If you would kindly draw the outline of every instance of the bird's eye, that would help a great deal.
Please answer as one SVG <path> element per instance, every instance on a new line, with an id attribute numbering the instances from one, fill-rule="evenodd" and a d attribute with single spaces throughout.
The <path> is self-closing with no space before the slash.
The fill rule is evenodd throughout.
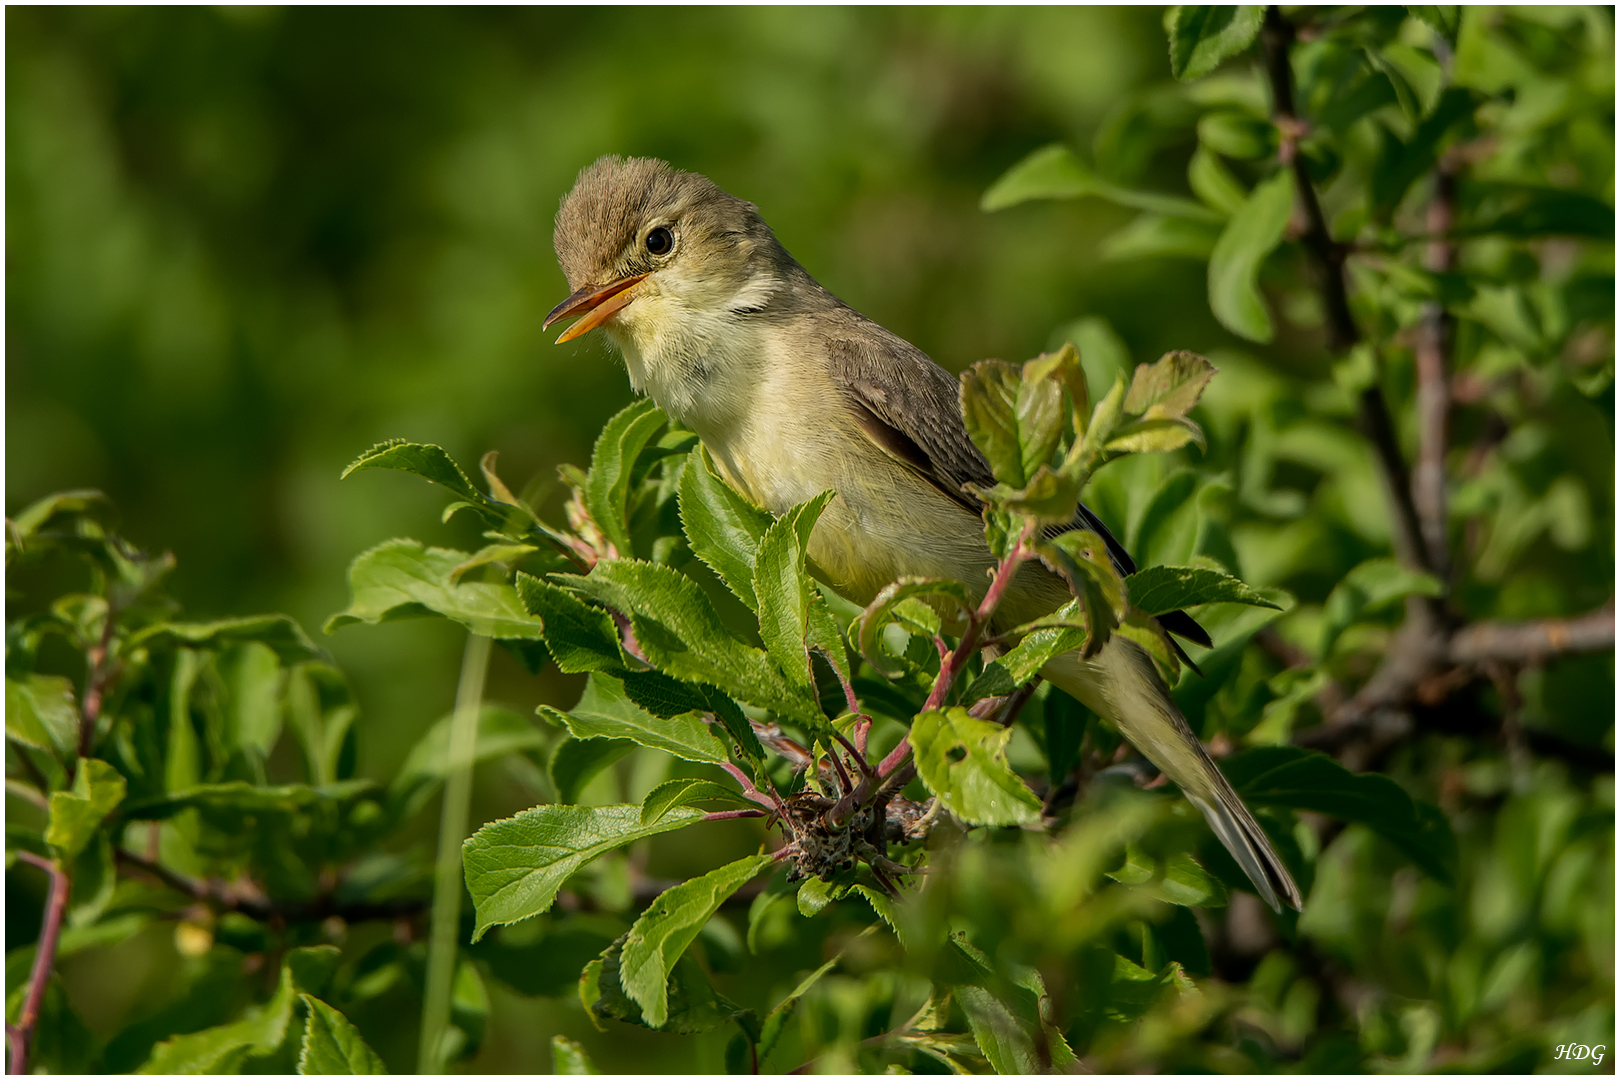
<path id="1" fill-rule="evenodd" d="M 656 256 L 667 254 L 673 249 L 673 237 L 671 232 L 667 227 L 659 226 L 650 231 L 645 240 L 645 245 L 648 252 Z"/>

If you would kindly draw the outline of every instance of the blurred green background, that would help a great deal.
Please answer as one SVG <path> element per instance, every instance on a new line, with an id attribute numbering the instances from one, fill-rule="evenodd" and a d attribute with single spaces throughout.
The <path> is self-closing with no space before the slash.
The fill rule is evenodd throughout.
<path id="1" fill-rule="evenodd" d="M 98 486 L 122 509 L 124 535 L 178 556 L 172 588 L 192 618 L 286 610 L 313 632 L 349 599 L 343 571 L 356 552 L 400 534 L 460 548 L 477 546 L 471 523 L 437 524 L 444 498 L 411 476 L 370 473 L 339 483 L 341 468 L 372 443 L 391 436 L 441 444 L 466 465 L 496 448 L 509 485 L 538 485 L 556 509 L 555 465 L 585 461 L 601 423 L 631 399 L 622 364 L 598 337 L 555 348 L 539 324 L 567 289 L 551 252 L 551 217 L 578 170 L 604 152 L 661 156 L 757 203 L 790 251 L 830 290 L 955 370 L 983 357 L 1029 358 L 1085 316 L 1103 316 L 1137 361 L 1180 347 L 1216 355 L 1224 369 L 1209 398 L 1213 444 L 1231 453 L 1248 437 L 1249 413 L 1290 417 L 1311 405 L 1276 373 L 1322 375 L 1329 366 L 1309 303 L 1283 304 L 1279 338 L 1264 350 L 1242 345 L 1212 320 L 1199 260 L 1104 260 L 1099 243 L 1135 215 L 1099 200 L 1035 204 L 988 216 L 977 208 L 984 189 L 1031 150 L 1057 140 L 1086 149 L 1106 176 L 1150 190 L 1183 191 L 1192 134 L 1153 115 L 1173 108 L 1160 8 L 922 9 L 67 9 L 7 8 L 7 513 L 54 489 Z M 1531 528 L 1478 609 L 1510 618 L 1582 610 L 1613 594 L 1613 388 L 1595 400 L 1560 398 L 1528 454 L 1580 479 L 1576 529 Z M 451 707 L 463 637 L 450 623 L 426 619 L 323 638 L 361 700 L 361 774 L 389 777 L 425 728 Z M 1383 549 L 1382 505 L 1351 524 L 1268 526 L 1241 548 L 1248 576 L 1319 602 L 1344 568 Z M 492 982 L 496 1010 L 476 1070 L 528 1070 L 545 1061 L 552 1032 L 587 1033 L 576 1003 L 518 997 Z M 116 979 L 81 979 L 75 1004 L 99 1034 L 118 1029 L 174 962 L 168 944 L 145 935 L 103 959 Z M 1533 709 L 1578 701 L 1568 725 L 1612 757 L 1612 658 L 1577 661 Z M 688 1042 L 627 1028 L 613 1032 L 606 1068 L 718 1069 Z M 499 652 L 488 695 L 524 709 L 541 700 L 571 702 L 576 684 L 553 671 L 535 680 Z M 493 767 L 480 770 L 474 820 L 506 815 L 533 797 Z M 1297 459 L 1356 456 L 1325 434 L 1335 419 Z M 1310 495 L 1316 472 L 1266 481 Z M 1286 577 L 1259 566 L 1262 538 L 1271 543 Z M 381 1052 L 410 1061 L 411 1034 Z"/>

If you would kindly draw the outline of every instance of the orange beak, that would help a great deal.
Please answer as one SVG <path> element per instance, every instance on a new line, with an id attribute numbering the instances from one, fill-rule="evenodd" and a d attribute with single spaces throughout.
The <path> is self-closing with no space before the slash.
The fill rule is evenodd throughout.
<path id="1" fill-rule="evenodd" d="M 644 273 L 630 276 L 603 286 L 586 286 L 574 293 L 554 308 L 545 319 L 542 329 L 547 329 L 560 319 L 583 316 L 556 339 L 558 345 L 584 335 L 599 326 L 633 301 L 636 295 L 630 290 L 648 275 Z"/>

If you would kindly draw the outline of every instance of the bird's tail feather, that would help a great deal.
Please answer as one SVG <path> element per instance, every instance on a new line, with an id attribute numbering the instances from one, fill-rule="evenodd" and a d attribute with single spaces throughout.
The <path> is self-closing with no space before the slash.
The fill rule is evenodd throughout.
<path id="1" fill-rule="evenodd" d="M 1251 880 L 1261 897 L 1276 911 L 1285 903 L 1298 911 L 1303 903 L 1297 886 L 1266 835 L 1179 712 L 1150 658 L 1135 644 L 1117 635 L 1090 661 L 1073 652 L 1052 660 L 1042 671 L 1049 681 L 1114 723 L 1130 742 L 1182 789 Z"/>

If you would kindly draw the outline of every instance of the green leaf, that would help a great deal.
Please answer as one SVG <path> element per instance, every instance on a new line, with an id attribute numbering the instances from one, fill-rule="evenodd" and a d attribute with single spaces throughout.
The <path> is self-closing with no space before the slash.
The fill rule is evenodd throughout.
<path id="1" fill-rule="evenodd" d="M 554 1035 L 551 1042 L 553 1059 L 553 1074 L 558 1075 L 593 1075 L 601 1073 L 581 1044 L 562 1035 Z"/>
<path id="2" fill-rule="evenodd" d="M 1062 384 L 1050 379 L 1024 379 L 1022 368 L 1002 361 L 980 360 L 960 376 L 960 406 L 971 438 L 986 458 L 997 481 L 1013 488 L 1024 488 L 1039 467 L 1050 462 L 1062 433 Z"/>
<path id="3" fill-rule="evenodd" d="M 1149 421 L 1185 417 L 1197 403 L 1217 370 L 1205 357 L 1189 351 L 1178 350 L 1167 353 L 1153 364 L 1140 364 L 1134 372 L 1123 406 L 1125 412 Z"/>
<path id="4" fill-rule="evenodd" d="M 225 683 L 227 692 L 224 708 L 228 745 L 247 751 L 260 762 L 267 757 L 282 731 L 285 681 L 284 672 L 275 652 L 257 641 L 223 649 L 216 657 L 215 668 Z"/>
<path id="5" fill-rule="evenodd" d="M 591 677 L 579 702 L 568 713 L 540 705 L 540 714 L 555 723 L 563 724 L 576 739 L 623 739 L 669 753 L 684 760 L 719 764 L 729 760 L 725 745 L 695 713 L 689 711 L 663 720 L 629 700 L 621 681 L 598 673 Z"/>
<path id="6" fill-rule="evenodd" d="M 1124 425 L 1106 445 L 1109 456 L 1132 453 L 1169 453 L 1190 444 L 1196 444 L 1202 448 L 1206 444 L 1201 429 L 1190 419 L 1180 417 L 1168 420 L 1137 421 Z"/>
<path id="7" fill-rule="evenodd" d="M 1221 214 L 1223 219 L 1228 218 L 1239 210 L 1248 197 L 1248 188 L 1239 181 L 1217 155 L 1205 146 L 1200 146 L 1188 163 L 1188 184 L 1198 198 Z M 1211 253 L 1219 236 L 1219 229 L 1211 236 L 1207 252 Z"/>
<path id="8" fill-rule="evenodd" d="M 298 1073 L 302 1075 L 333 1074 L 360 1075 L 379 1075 L 387 1072 L 380 1058 L 365 1042 L 356 1028 L 337 1010 L 309 994 L 301 994 L 300 999 L 308 1012 L 299 1054 Z"/>
<path id="9" fill-rule="evenodd" d="M 696 777 L 682 777 L 655 786 L 644 798 L 641 807 L 641 820 L 643 824 L 655 823 L 672 809 L 687 806 L 700 801 L 720 801 L 735 805 L 750 806 L 756 805 L 738 790 L 715 781 Z"/>
<path id="10" fill-rule="evenodd" d="M 806 879 L 800 886 L 796 894 L 796 905 L 801 915 L 812 919 L 846 891 L 845 885 L 812 877 Z"/>
<path id="11" fill-rule="evenodd" d="M 234 1072 L 246 1057 L 261 1057 L 274 1053 L 285 1040 L 300 991 L 314 991 L 322 988 L 309 984 L 312 973 L 329 976 L 338 951 L 330 945 L 291 950 L 282 965 L 277 989 L 270 1001 L 261 1006 L 251 1006 L 243 1018 L 232 1023 L 173 1037 L 157 1045 L 139 1072 L 145 1074 L 198 1074 Z"/>
<path id="12" fill-rule="evenodd" d="M 806 570 L 806 554 L 811 532 L 834 492 L 825 491 L 809 501 L 793 507 L 772 523 L 759 544 L 752 588 L 759 602 L 759 631 L 771 660 L 801 694 L 814 695 L 814 686 L 809 658 L 810 621 L 812 605 L 821 599 Z"/>
<path id="13" fill-rule="evenodd" d="M 1602 240 L 1612 239 L 1615 234 L 1614 208 L 1601 199 L 1579 191 L 1543 186 L 1502 182 L 1468 181 L 1461 189 L 1462 213 L 1453 234 L 1463 236 L 1496 235 L 1528 239 L 1546 235 L 1584 236 Z"/>
<path id="14" fill-rule="evenodd" d="M 328 619 L 325 629 L 327 633 L 356 622 L 371 624 L 435 614 L 451 619 L 478 634 L 494 638 L 542 639 L 543 621 L 529 614 L 511 584 L 490 582 L 451 582 L 452 572 L 468 558 L 465 552 L 427 547 L 410 538 L 387 541 L 357 556 L 349 568 L 350 608 Z"/>
<path id="15" fill-rule="evenodd" d="M 1059 655 L 1083 647 L 1087 639 L 1081 602 L 1076 600 L 1036 623 L 1017 645 L 990 664 L 968 692 L 969 701 L 1010 693 L 1037 675 L 1047 662 Z"/>
<path id="16" fill-rule="evenodd" d="M 1431 574 L 1407 568 L 1388 558 L 1366 560 L 1351 570 L 1335 587 L 1323 607 L 1321 653 L 1326 655 L 1343 631 L 1365 616 L 1376 613 L 1387 605 L 1411 595 L 1440 596 L 1441 584 Z"/>
<path id="17" fill-rule="evenodd" d="M 1234 109 L 1217 109 L 1204 114 L 1197 123 L 1197 132 L 1200 144 L 1217 154 L 1239 160 L 1256 160 L 1269 157 L 1276 153 L 1278 145 L 1278 131 L 1275 125 L 1246 111 Z"/>
<path id="18" fill-rule="evenodd" d="M 1155 899 L 1180 906 L 1220 907 L 1227 903 L 1227 891 L 1220 881 L 1185 852 L 1176 852 L 1161 862 L 1147 855 L 1134 844 L 1128 844 L 1125 864 L 1106 875 L 1123 884 L 1137 886 L 1148 885 Z"/>
<path id="19" fill-rule="evenodd" d="M 1037 545 L 1036 550 L 1043 564 L 1067 581 L 1079 604 L 1076 613 L 1086 629 L 1085 655 L 1092 656 L 1100 650 L 1126 613 L 1126 596 L 1123 582 L 1113 564 L 1106 545 L 1099 535 L 1088 530 L 1072 530 Z"/>
<path id="20" fill-rule="evenodd" d="M 406 817 L 421 807 L 450 772 L 450 729 L 454 715 L 447 715 L 433 724 L 412 749 L 390 787 L 391 797 Z M 545 746 L 545 737 L 529 718 L 504 707 L 485 704 L 479 710 L 472 764 L 527 751 L 537 750 Z"/>
<path id="21" fill-rule="evenodd" d="M 880 650 L 880 634 L 884 626 L 900 617 L 901 604 L 909 600 L 920 600 L 925 597 L 947 602 L 952 609 L 952 617 L 965 616 L 975 609 L 960 581 L 903 577 L 880 590 L 858 619 L 857 645 L 862 655 L 875 670 L 889 680 L 904 677 L 906 669 L 889 661 Z"/>
<path id="22" fill-rule="evenodd" d="M 446 517 L 457 508 L 472 508 L 488 523 L 498 529 L 508 528 L 513 522 L 532 523 L 533 515 L 523 506 L 496 501 L 477 489 L 460 467 L 443 448 L 433 444 L 411 443 L 400 438 L 380 443 L 363 453 L 342 472 L 340 480 L 354 473 L 374 469 L 386 469 L 412 473 L 455 493 L 459 501 L 446 511 Z"/>
<path id="23" fill-rule="evenodd" d="M 593 519 L 622 558 L 633 554 L 628 521 L 630 486 L 637 460 L 654 435 L 667 423 L 667 418 L 649 398 L 638 400 L 617 413 L 604 427 L 595 444 L 584 490 L 585 501 Z"/>
<path id="24" fill-rule="evenodd" d="M 759 611 L 754 591 L 755 560 L 759 543 L 774 520 L 769 512 L 750 503 L 713 472 L 705 450 L 701 446 L 690 454 L 681 478 L 679 492 L 679 508 L 683 530 L 695 554 L 715 572 L 728 589 L 752 610 Z"/>
<path id="25" fill-rule="evenodd" d="M 1414 183 L 1433 169 L 1438 161 L 1446 137 L 1457 125 L 1473 116 L 1477 104 L 1472 91 L 1459 87 L 1450 87 L 1443 92 L 1432 113 L 1421 120 L 1409 141 L 1389 140 L 1369 180 L 1368 196 L 1371 212 L 1379 221 L 1388 221 Z"/>
<path id="26" fill-rule="evenodd" d="M 1223 759 L 1221 769 L 1249 805 L 1273 805 L 1313 811 L 1364 825 L 1396 844 L 1415 864 L 1442 882 L 1450 882 L 1456 859 L 1456 840 L 1444 815 L 1431 807 L 1415 802 L 1396 782 L 1380 774 L 1353 774 L 1324 754 L 1280 745 L 1250 749 Z"/>
<path id="27" fill-rule="evenodd" d="M 483 493 L 477 490 L 457 463 L 438 445 L 412 443 L 402 439 L 392 439 L 377 444 L 363 453 L 342 472 L 340 480 L 354 473 L 371 469 L 389 469 L 412 473 L 450 490 L 459 497 L 474 503 L 487 501 Z"/>
<path id="28" fill-rule="evenodd" d="M 99 525 L 106 525 L 112 518 L 114 509 L 111 502 L 104 493 L 94 489 L 74 489 L 48 495 L 31 504 L 9 520 L 6 535 L 7 561 L 11 560 L 11 553 L 14 543 L 23 553 L 41 545 L 30 543 L 40 531 L 48 525 L 71 530 L 80 518 Z"/>
<path id="29" fill-rule="evenodd" d="M 910 734 L 919 776 L 946 808 L 966 823 L 985 825 L 1014 825 L 1039 820 L 1041 803 L 1006 763 L 1006 748 L 1012 730 L 973 717 L 964 709 L 954 707 L 920 714 L 913 723 Z"/>
<path id="30" fill-rule="evenodd" d="M 1131 546 L 1142 565 L 1181 564 L 1191 559 L 1197 550 L 1203 524 L 1201 489 L 1202 475 L 1189 469 L 1171 473 L 1149 498 L 1141 514 Z"/>
<path id="31" fill-rule="evenodd" d="M 802 997 L 807 992 L 840 962 L 842 956 L 841 952 L 809 974 L 768 1013 L 761 1025 L 761 1031 L 757 1045 L 758 1058 L 763 1061 L 777 1045 L 784 1027 Z"/>
<path id="32" fill-rule="evenodd" d="M 1438 33 L 1455 49 L 1457 43 L 1461 17 L 1461 8 L 1457 5 L 1405 5 L 1408 12 Z"/>
<path id="33" fill-rule="evenodd" d="M 1244 204 L 1226 225 L 1211 257 L 1208 274 L 1209 306 L 1219 322 L 1234 333 L 1256 342 L 1269 342 L 1273 334 L 1272 322 L 1256 285 L 1261 264 L 1283 239 L 1292 210 L 1295 192 L 1293 174 L 1289 169 L 1281 169 L 1255 187 Z"/>
<path id="34" fill-rule="evenodd" d="M 1125 578 L 1130 604 L 1148 614 L 1156 615 L 1208 603 L 1235 603 L 1282 610 L 1278 605 L 1247 584 L 1215 568 L 1200 566 L 1153 566 Z"/>
<path id="35" fill-rule="evenodd" d="M 297 621 L 286 615 L 271 614 L 197 623 L 162 622 L 146 628 L 131 636 L 127 648 L 163 649 L 180 645 L 196 648 L 218 650 L 235 643 L 258 642 L 272 649 L 283 664 L 293 664 L 322 658 L 324 654 L 310 639 Z"/>
<path id="36" fill-rule="evenodd" d="M 520 571 L 515 576 L 515 588 L 526 612 L 541 620 L 546 644 L 560 670 L 572 674 L 595 672 L 618 672 L 624 670 L 629 662 L 623 651 L 618 629 L 609 613 L 585 603 L 570 592 Z"/>
<path id="37" fill-rule="evenodd" d="M 583 791 L 595 777 L 634 748 L 635 744 L 628 739 L 588 738 L 569 738 L 560 743 L 554 752 L 548 766 L 548 771 L 560 803 L 576 803 Z"/>
<path id="38" fill-rule="evenodd" d="M 104 819 L 122 802 L 127 790 L 127 781 L 112 765 L 102 760 L 80 758 L 72 790 L 52 792 L 49 801 L 49 822 L 45 834 L 45 841 L 58 851 L 64 860 L 71 861 L 91 842 Z"/>
<path id="39" fill-rule="evenodd" d="M 774 856 L 767 854 L 744 858 L 671 888 L 662 893 L 632 927 L 622 948 L 618 981 L 628 996 L 640 1006 L 645 1021 L 651 1028 L 662 1028 L 669 1018 L 668 978 L 676 963 L 720 904 L 743 884 L 774 862 Z"/>
<path id="40" fill-rule="evenodd" d="M 600 561 L 588 578 L 554 574 L 553 579 L 578 589 L 629 616 L 637 640 L 649 661 L 662 671 L 681 680 L 714 685 L 735 698 L 813 725 L 826 722 L 817 701 L 809 694 L 794 691 L 763 651 L 744 643 L 728 630 L 697 583 L 666 566 L 624 559 Z"/>
<path id="41" fill-rule="evenodd" d="M 1117 204 L 1169 217 L 1214 221 L 1219 217 L 1206 207 L 1187 199 L 1125 189 L 1100 178 L 1068 148 L 1059 143 L 1036 150 L 1006 171 L 985 193 L 981 200 L 981 209 L 993 212 L 1031 200 L 1097 196 Z"/>
<path id="42" fill-rule="evenodd" d="M 24 745 L 56 755 L 60 761 L 70 760 L 76 753 L 79 740 L 81 717 L 71 680 L 58 676 L 30 674 L 21 679 L 5 678 L 6 737 Z"/>
<path id="43" fill-rule="evenodd" d="M 1049 1021 L 1053 1009 L 1042 975 L 1034 968 L 1015 968 L 1011 979 L 994 970 L 987 956 L 959 935 L 952 935 L 948 947 L 953 975 L 948 981 L 967 1018 L 976 1044 L 994 1069 L 1001 1074 L 1024 1074 L 1074 1071 L 1077 1061 L 1060 1030 Z"/>
<path id="44" fill-rule="evenodd" d="M 272 813 L 290 813 L 324 804 L 341 805 L 374 791 L 376 784 L 369 780 L 350 780 L 317 787 L 295 784 L 266 787 L 239 781 L 203 784 L 128 803 L 123 806 L 120 816 L 132 820 L 162 820 L 188 809 L 197 809 L 206 813 L 218 811 L 245 814 Z"/>
<path id="45" fill-rule="evenodd" d="M 1204 6 L 1178 5 L 1169 9 L 1163 20 L 1169 39 L 1171 73 L 1178 80 L 1187 81 L 1199 78 L 1214 70 L 1222 61 L 1243 51 L 1253 42 L 1261 26 L 1263 7 L 1254 5 L 1232 6 Z"/>
<path id="46" fill-rule="evenodd" d="M 471 571 L 480 567 L 494 564 L 513 563 L 528 555 L 541 550 L 533 545 L 521 543 L 498 542 L 486 545 L 475 552 L 451 572 L 449 579 L 452 584 L 459 582 L 461 578 Z"/>
<path id="47" fill-rule="evenodd" d="M 1122 956 L 1116 956 L 1114 973 L 1108 991 L 1107 1015 L 1114 1020 L 1131 1021 L 1140 1019 L 1158 1002 L 1164 991 L 1171 988 L 1191 989 L 1192 985 L 1179 964 L 1173 961 L 1157 972 L 1150 971 Z"/>
<path id="48" fill-rule="evenodd" d="M 1112 260 L 1163 258 L 1185 258 L 1204 263 L 1210 258 L 1222 230 L 1217 223 L 1144 213 L 1102 241 L 1101 250 L 1105 258 Z"/>
<path id="49" fill-rule="evenodd" d="M 667 1017 L 658 1030 L 676 1034 L 693 1034 L 706 1031 L 751 1014 L 716 992 L 695 960 L 683 954 L 676 963 L 667 983 Z M 593 965 L 600 965 L 596 970 L 595 998 L 587 1006 L 596 1015 L 647 1026 L 640 1005 L 626 994 L 620 983 L 621 952 L 629 935 L 625 935 L 611 945 Z M 591 975 L 589 967 L 582 979 L 582 1000 L 587 988 L 584 981 Z"/>
<path id="50" fill-rule="evenodd" d="M 574 872 L 601 855 L 640 839 L 687 826 L 704 816 L 692 808 L 675 808 L 651 824 L 642 824 L 639 806 L 625 804 L 600 807 L 544 805 L 486 825 L 462 844 L 467 886 L 476 908 L 475 942 L 492 926 L 515 922 L 548 910 L 563 882 Z"/>
<path id="51" fill-rule="evenodd" d="M 1077 760 L 1082 742 L 1093 715 L 1069 694 L 1054 691 L 1047 695 L 1043 710 L 1045 746 L 1049 767 L 1049 775 L 1054 788 L 1062 783 Z"/>

